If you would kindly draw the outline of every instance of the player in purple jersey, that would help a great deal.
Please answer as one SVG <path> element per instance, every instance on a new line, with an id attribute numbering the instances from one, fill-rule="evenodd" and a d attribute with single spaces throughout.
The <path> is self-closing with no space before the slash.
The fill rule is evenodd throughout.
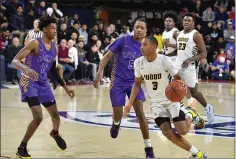
<path id="1" fill-rule="evenodd" d="M 40 20 L 39 28 L 43 31 L 43 37 L 32 40 L 13 58 L 12 64 L 18 69 L 23 71 L 23 73 L 19 83 L 23 102 L 27 102 L 31 110 L 33 117 L 33 119 L 28 126 L 27 130 L 23 139 L 20 145 L 16 154 L 19 157 L 31 157 L 28 153 L 27 148 L 27 144 L 30 139 L 40 124 L 43 118 L 42 110 L 40 104 L 41 104 L 46 108 L 50 115 L 53 123 L 53 129 L 50 133 L 50 136 L 54 138 L 58 146 L 62 149 L 66 149 L 66 143 L 58 132 L 59 130 L 60 120 L 55 99 L 50 87 L 47 76 L 48 72 L 50 71 L 56 76 L 57 80 L 63 87 L 68 95 L 72 98 L 74 97 L 74 91 L 70 90 L 66 87 L 64 81 L 60 77 L 55 74 L 56 67 L 54 65 L 52 68 L 53 61 L 57 54 L 57 48 L 55 44 L 51 40 L 57 35 L 57 28 L 55 19 L 49 17 L 45 17 Z M 20 61 L 25 58 L 26 58 L 24 65 Z"/>
<path id="2" fill-rule="evenodd" d="M 110 97 L 113 109 L 113 123 L 110 130 L 110 134 L 112 138 L 116 138 L 118 135 L 121 122 L 123 114 L 123 106 L 125 106 L 125 102 L 126 94 L 129 98 L 131 93 L 133 83 L 135 79 L 133 65 L 135 60 L 142 55 L 140 49 L 142 40 L 145 36 L 147 31 L 147 22 L 143 19 L 137 19 L 134 24 L 134 36 L 124 36 L 119 38 L 115 41 L 109 46 L 109 50 L 102 60 L 97 73 L 96 78 L 94 82 L 94 87 L 98 89 L 98 84 L 102 78 L 102 71 L 106 65 L 109 60 L 114 56 L 114 60 L 113 65 L 111 76 L 111 82 Z M 133 105 L 135 110 L 136 116 L 139 122 L 145 145 L 145 152 L 147 158 L 154 158 L 153 148 L 152 148 L 149 135 L 149 131 L 148 124 L 143 111 L 143 101 L 145 101 L 145 97 L 144 93 L 141 88 Z"/>

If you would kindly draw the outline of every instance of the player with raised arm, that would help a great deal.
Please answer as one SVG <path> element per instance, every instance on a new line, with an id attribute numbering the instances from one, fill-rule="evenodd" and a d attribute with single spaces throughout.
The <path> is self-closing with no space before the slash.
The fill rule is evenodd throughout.
<path id="1" fill-rule="evenodd" d="M 156 49 L 158 45 L 157 41 L 153 36 L 149 36 L 143 39 L 141 49 L 143 56 L 135 60 L 134 64 L 135 76 L 135 81 L 133 85 L 132 92 L 130 98 L 129 104 L 125 108 L 124 113 L 124 117 L 126 117 L 131 108 L 136 97 L 141 87 L 142 80 L 144 79 L 145 85 L 150 101 L 151 112 L 152 112 L 155 122 L 161 130 L 163 134 L 168 139 L 173 143 L 183 149 L 192 153 L 192 158 L 207 158 L 204 154 L 189 143 L 185 138 L 181 136 L 187 134 L 191 126 L 192 121 L 197 124 L 195 125 L 201 129 L 204 125 L 204 119 L 194 110 L 190 108 L 186 114 L 180 107 L 180 102 L 170 102 L 167 98 L 165 94 L 165 87 L 169 84 L 168 77 L 169 73 L 173 76 L 175 80 L 180 80 L 180 76 L 178 74 L 178 69 L 176 69 L 171 59 L 164 55 L 156 53 Z M 171 128 L 171 120 L 173 120 L 176 132 Z"/>
<path id="2" fill-rule="evenodd" d="M 183 22 L 184 30 L 178 33 L 175 33 L 174 36 L 177 42 L 177 55 L 175 64 L 179 71 L 181 77 L 187 85 L 192 97 L 196 99 L 204 108 L 204 110 L 207 116 L 207 120 L 209 124 L 213 122 L 214 120 L 214 114 L 213 105 L 207 103 L 204 97 L 201 92 L 198 91 L 198 70 L 199 62 L 201 59 L 205 59 L 207 57 L 207 53 L 205 44 L 201 34 L 196 30 L 194 29 L 195 21 L 196 21 L 194 15 L 188 13 L 184 15 Z"/>
<path id="3" fill-rule="evenodd" d="M 23 139 L 17 151 L 16 155 L 21 158 L 32 157 L 28 153 L 27 148 L 27 144 L 30 139 L 33 135 L 40 124 L 43 118 L 41 104 L 46 108 L 50 115 L 52 120 L 53 126 L 50 136 L 54 138 L 58 146 L 63 150 L 67 147 L 66 143 L 59 133 L 60 119 L 57 108 L 56 102 L 48 81 L 47 75 L 49 70 L 57 80 L 60 85 L 64 88 L 66 92 L 72 99 L 74 96 L 74 91 L 68 89 L 64 82 L 60 77 L 56 71 L 56 66 L 52 66 L 54 60 L 57 54 L 57 49 L 56 44 L 52 42 L 53 38 L 57 35 L 57 29 L 56 20 L 50 17 L 44 17 L 40 19 L 39 29 L 43 31 L 43 37 L 34 39 L 29 42 L 13 59 L 12 63 L 15 67 L 23 72 L 19 84 L 22 98 L 22 102 L 27 102 L 29 106 L 32 113 L 33 119 L 28 126 L 27 130 Z M 24 64 L 21 63 L 21 60 L 26 58 Z"/>
<path id="4" fill-rule="evenodd" d="M 145 36 L 147 31 L 147 22 L 143 19 L 137 19 L 134 24 L 134 35 L 130 36 L 131 35 L 124 36 L 119 38 L 115 41 L 109 46 L 109 50 L 103 58 L 101 62 L 97 73 L 95 82 L 93 87 L 98 88 L 98 84 L 101 80 L 102 72 L 108 61 L 114 56 L 114 60 L 113 65 L 111 76 L 111 82 L 110 97 L 113 109 L 113 122 L 110 130 L 110 134 L 112 138 L 116 138 L 118 135 L 123 114 L 123 107 L 125 106 L 126 96 L 130 97 L 131 92 L 133 83 L 135 78 L 134 73 L 133 64 L 135 60 L 142 55 L 140 49 L 142 40 Z M 145 96 L 143 91 L 141 88 L 134 102 L 134 108 L 137 118 L 139 122 L 141 131 L 143 136 L 145 146 L 144 150 L 147 158 L 154 158 L 153 148 L 152 148 L 150 140 L 148 124 L 145 115 L 143 111 L 143 101 L 145 100 Z"/>

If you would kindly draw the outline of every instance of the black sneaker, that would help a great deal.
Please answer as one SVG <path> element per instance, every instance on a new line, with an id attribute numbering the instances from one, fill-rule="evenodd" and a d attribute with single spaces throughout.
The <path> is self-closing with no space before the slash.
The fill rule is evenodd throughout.
<path id="1" fill-rule="evenodd" d="M 17 154 L 16 152 L 17 157 L 22 158 L 31 158 L 31 155 L 28 154 L 28 149 L 27 151 L 26 147 L 18 147 L 18 149 Z"/>
<path id="2" fill-rule="evenodd" d="M 57 144 L 60 149 L 65 150 L 67 147 L 66 143 L 63 138 L 62 138 L 60 134 L 54 135 L 53 136 L 53 131 L 51 131 L 50 135 L 53 139 L 54 137 L 54 141 L 55 140 Z"/>
<path id="3" fill-rule="evenodd" d="M 145 150 L 146 158 L 155 158 L 154 154 L 153 149 L 152 147 L 147 147 L 143 150 Z"/>

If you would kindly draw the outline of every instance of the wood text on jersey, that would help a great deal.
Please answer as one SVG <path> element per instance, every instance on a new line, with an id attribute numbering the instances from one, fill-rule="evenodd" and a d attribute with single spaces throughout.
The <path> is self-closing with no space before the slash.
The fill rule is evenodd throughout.
<path id="1" fill-rule="evenodd" d="M 189 38 L 180 37 L 179 39 L 178 37 L 178 42 L 188 42 Z"/>
<path id="2" fill-rule="evenodd" d="M 160 72 L 159 74 L 145 74 L 144 77 L 146 80 L 154 80 L 161 79 L 162 76 Z"/>

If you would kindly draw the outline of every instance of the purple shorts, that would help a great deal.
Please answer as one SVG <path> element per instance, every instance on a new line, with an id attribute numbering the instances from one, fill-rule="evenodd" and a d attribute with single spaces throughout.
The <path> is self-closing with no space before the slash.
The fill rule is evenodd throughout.
<path id="1" fill-rule="evenodd" d="M 110 97 L 112 105 L 112 107 L 116 107 L 125 106 L 126 100 L 126 95 L 127 95 L 129 99 L 131 94 L 132 88 L 132 86 L 123 87 L 119 87 L 115 86 L 110 89 Z M 136 100 L 140 100 L 144 101 L 146 100 L 145 97 L 144 93 L 141 87 L 139 91 L 139 92 L 135 99 Z"/>
<path id="2" fill-rule="evenodd" d="M 21 98 L 22 102 L 26 102 L 26 97 L 38 97 L 39 101 L 41 104 L 47 102 L 53 101 L 55 98 L 53 94 L 50 86 L 49 83 L 46 82 L 42 83 L 37 82 L 37 83 L 23 76 L 22 76 L 20 80 L 20 84 L 19 84 L 21 92 Z"/>

